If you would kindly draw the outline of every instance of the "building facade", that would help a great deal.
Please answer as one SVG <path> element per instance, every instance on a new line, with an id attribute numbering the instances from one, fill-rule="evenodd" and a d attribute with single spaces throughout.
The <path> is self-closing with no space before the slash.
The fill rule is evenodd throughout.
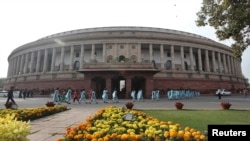
<path id="1" fill-rule="evenodd" d="M 179 31 L 166 29 L 146 27 L 102 27 L 94 28 L 82 29 L 64 32 L 45 37 L 38 40 L 19 47 L 12 51 L 8 58 L 9 65 L 7 79 L 6 89 L 13 85 L 18 88 L 37 89 L 52 89 L 57 87 L 61 88 L 86 89 L 96 89 L 98 97 L 101 97 L 102 89 L 107 88 L 110 93 L 116 88 L 119 89 L 120 97 L 129 98 L 131 89 L 143 89 L 144 97 L 150 97 L 152 89 L 156 88 L 161 89 L 163 93 L 168 89 L 195 89 L 201 91 L 201 93 L 208 93 L 214 91 L 219 88 L 224 88 L 232 90 L 243 88 L 245 85 L 245 79 L 242 74 L 240 61 L 233 57 L 231 48 L 204 37 L 190 33 Z"/>

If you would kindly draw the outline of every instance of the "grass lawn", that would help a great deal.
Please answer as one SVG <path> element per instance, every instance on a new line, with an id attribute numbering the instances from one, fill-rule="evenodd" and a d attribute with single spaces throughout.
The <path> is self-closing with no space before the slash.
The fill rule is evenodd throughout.
<path id="1" fill-rule="evenodd" d="M 250 124 L 250 110 L 233 110 L 229 109 L 231 110 L 144 110 L 142 111 L 162 121 L 171 121 L 175 123 L 179 123 L 183 128 L 187 126 L 201 131 L 203 132 L 207 130 L 207 125 L 212 124 Z"/>

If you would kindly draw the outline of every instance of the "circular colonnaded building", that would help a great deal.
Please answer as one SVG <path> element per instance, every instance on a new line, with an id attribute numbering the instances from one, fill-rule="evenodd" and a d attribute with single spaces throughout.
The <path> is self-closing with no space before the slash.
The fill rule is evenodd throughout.
<path id="1" fill-rule="evenodd" d="M 115 88 L 118 88 L 120 97 L 126 98 L 130 98 L 131 89 L 137 89 L 142 88 L 144 97 L 149 98 L 153 89 L 158 88 L 164 93 L 168 89 L 193 89 L 198 90 L 202 93 L 210 93 L 219 88 L 224 88 L 232 90 L 244 88 L 246 80 L 242 74 L 240 61 L 233 57 L 232 50 L 230 47 L 201 36 L 195 34 L 179 31 L 159 28 L 143 27 L 101 27 L 95 28 L 80 29 L 54 34 L 26 44 L 15 49 L 8 57 L 9 66 L 8 71 L 6 89 L 12 86 L 17 88 L 38 89 L 53 89 L 57 87 L 61 89 L 66 89 L 70 87 L 74 89 L 80 89 L 85 88 L 86 90 L 95 89 L 97 92 L 97 97 L 101 98 L 102 90 L 106 87 L 110 93 Z"/>

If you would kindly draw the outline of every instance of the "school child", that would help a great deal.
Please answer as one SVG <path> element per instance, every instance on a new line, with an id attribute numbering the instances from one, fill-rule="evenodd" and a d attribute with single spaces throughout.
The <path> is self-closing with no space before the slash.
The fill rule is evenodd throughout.
<path id="1" fill-rule="evenodd" d="M 80 104 L 79 97 L 79 93 L 77 89 L 76 89 L 73 94 L 73 102 L 78 101 L 79 105 Z"/>
<path id="2" fill-rule="evenodd" d="M 131 92 L 131 96 L 133 101 L 134 102 L 136 98 L 136 92 L 134 88 Z"/>
<path id="3" fill-rule="evenodd" d="M 118 99 L 117 92 L 116 88 L 115 88 L 112 94 L 112 101 L 118 103 L 119 102 Z"/>
<path id="4" fill-rule="evenodd" d="M 107 102 L 108 98 L 108 91 L 105 87 L 103 91 L 102 98 L 104 103 L 109 103 Z"/>
<path id="5" fill-rule="evenodd" d="M 56 104 L 60 104 L 59 93 L 59 88 L 56 88 L 54 92 L 53 98 L 53 102 L 58 103 Z"/>
<path id="6" fill-rule="evenodd" d="M 96 99 L 96 93 L 92 88 L 89 95 L 90 96 L 90 100 L 89 104 L 92 104 L 90 103 L 95 102 L 97 105 L 98 103 Z"/>
<path id="7" fill-rule="evenodd" d="M 72 98 L 72 92 L 71 87 L 69 87 L 65 97 L 65 102 L 69 104 L 70 104 L 70 102 Z"/>
<path id="8" fill-rule="evenodd" d="M 87 102 L 86 97 L 86 93 L 85 89 L 82 89 L 80 94 L 80 98 L 79 102 L 81 103 L 83 100 L 86 104 Z"/>
<path id="9" fill-rule="evenodd" d="M 139 89 L 137 96 L 137 100 L 140 101 L 142 101 L 143 103 L 144 99 L 143 98 L 142 89 Z"/>

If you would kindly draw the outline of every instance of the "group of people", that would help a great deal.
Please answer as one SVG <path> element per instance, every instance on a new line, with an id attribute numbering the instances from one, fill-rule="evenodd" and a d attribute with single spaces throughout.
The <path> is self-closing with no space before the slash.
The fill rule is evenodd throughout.
<path id="1" fill-rule="evenodd" d="M 133 88 L 131 92 L 131 95 L 133 102 L 137 100 L 138 101 L 144 101 L 143 94 L 143 92 L 141 88 L 139 89 L 137 93 L 136 94 L 136 90 Z"/>
<path id="2" fill-rule="evenodd" d="M 91 90 L 88 94 L 87 96 L 87 94 L 85 90 L 86 89 L 81 89 L 80 91 L 77 89 L 73 90 L 70 86 L 67 91 L 62 95 L 60 95 L 59 88 L 56 88 L 53 95 L 53 100 L 55 103 L 60 104 L 60 102 L 65 102 L 69 104 L 71 103 L 71 101 L 75 102 L 77 101 L 80 105 L 83 100 L 86 104 L 91 104 L 93 102 L 98 103 L 96 99 L 96 93 L 92 88 Z M 87 99 L 88 97 L 89 101 Z"/>

